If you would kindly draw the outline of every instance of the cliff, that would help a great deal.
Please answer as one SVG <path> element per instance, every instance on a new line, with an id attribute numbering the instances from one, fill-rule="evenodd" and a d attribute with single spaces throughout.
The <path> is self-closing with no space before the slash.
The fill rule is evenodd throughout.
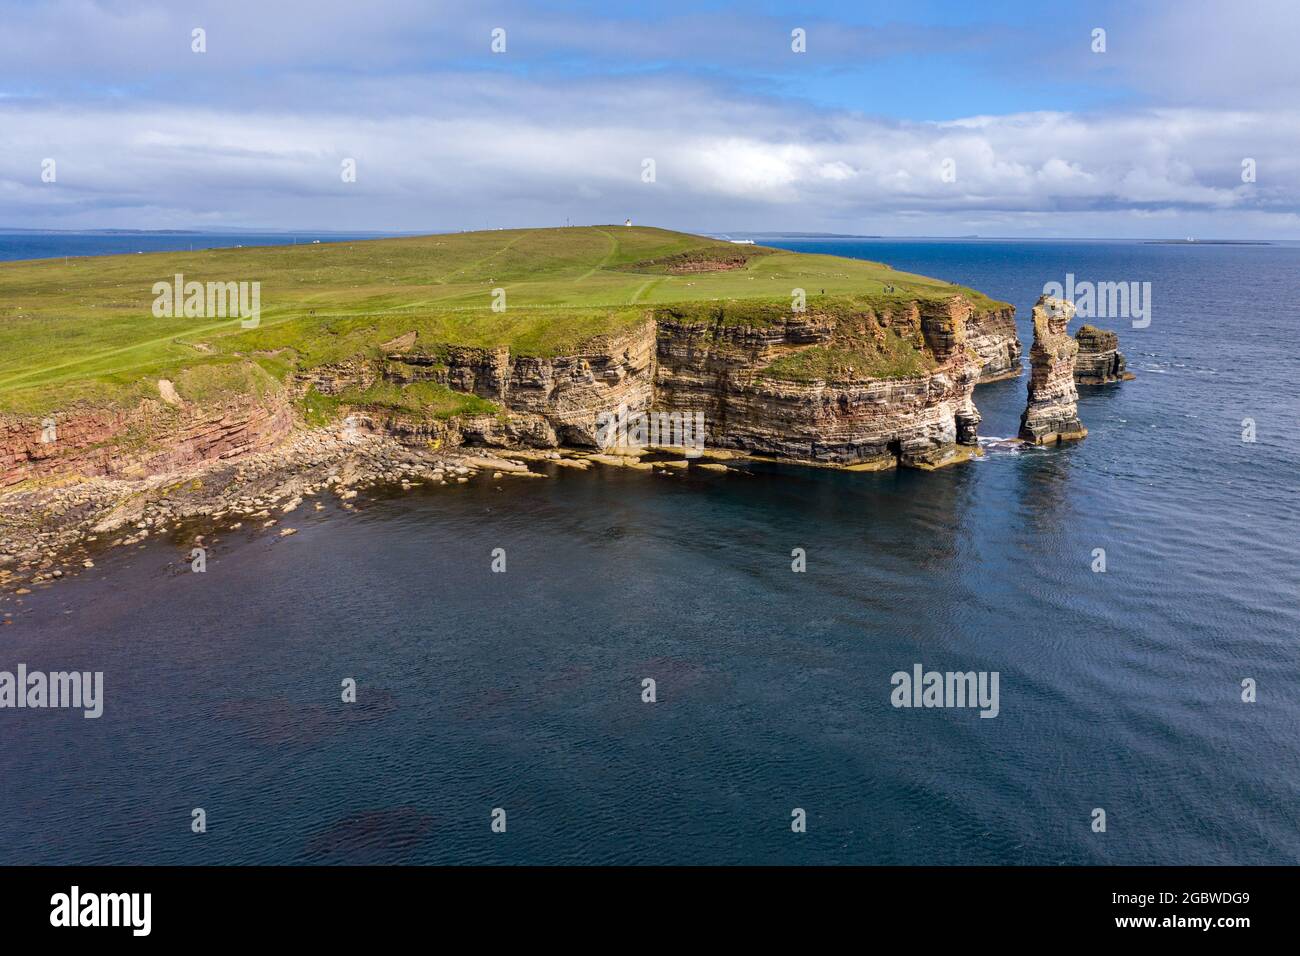
<path id="1" fill-rule="evenodd" d="M 1042 295 L 1033 309 L 1034 338 L 1030 354 L 1031 366 L 1027 406 L 1022 416 L 1019 434 L 1024 441 L 1039 445 L 1080 439 L 1086 436 L 1087 431 L 1079 420 L 1077 412 L 1077 391 L 1074 378 L 1074 360 L 1080 346 L 1067 334 L 1067 326 L 1075 311 L 1073 304 L 1066 300 Z"/>
<path id="2" fill-rule="evenodd" d="M 980 369 L 965 336 L 975 313 L 969 301 L 956 295 L 945 302 L 913 302 L 878 310 L 849 302 L 824 303 L 805 312 L 737 303 L 646 310 L 644 321 L 627 331 L 590 340 L 575 354 L 545 358 L 515 355 L 508 350 L 422 344 L 412 335 L 375 365 L 351 362 L 303 377 L 301 385 L 329 394 L 386 430 L 431 437 L 457 444 L 596 447 L 599 416 L 619 409 L 685 415 L 703 413 L 707 445 L 793 460 L 872 467 L 901 465 L 928 468 L 966 457 L 977 443 L 978 413 L 971 398 Z M 436 427 L 422 409 L 381 399 L 387 394 L 376 382 L 398 385 L 403 395 L 419 382 L 488 400 L 496 410 L 488 414 L 458 413 Z"/>
<path id="3" fill-rule="evenodd" d="M 272 447 L 290 434 L 296 417 L 285 393 L 269 396 L 249 396 L 246 400 L 225 402 L 213 408 L 181 401 L 179 408 L 166 401 L 145 400 L 132 409 L 77 409 L 40 421 L 0 415 L 0 490 L 28 481 L 64 477 L 139 477 L 170 472 L 187 466 L 245 455 Z M 53 420 L 52 433 L 44 423 Z"/>
<path id="4" fill-rule="evenodd" d="M 0 277 L 20 302 L 0 325 L 0 488 L 62 476 L 140 476 L 267 449 L 299 428 L 334 427 L 348 415 L 374 429 L 436 444 L 595 448 L 600 415 L 618 410 L 705 415 L 706 444 L 780 458 L 863 467 L 932 467 L 968 457 L 977 443 L 976 381 L 1015 373 L 1020 358 L 1011 307 L 970 290 L 875 263 L 731 244 L 652 228 L 582 227 L 490 232 L 267 249 L 255 248 L 0 264 Z M 157 279 L 183 273 L 201 285 L 240 276 L 266 284 L 267 317 L 248 326 L 233 318 L 156 314 L 147 298 Z M 57 437 L 47 441 L 44 423 L 53 418 Z"/>
<path id="5" fill-rule="evenodd" d="M 975 354 L 979 365 L 981 383 L 997 381 L 1020 376 L 1023 370 L 1021 363 L 1022 349 L 1014 319 L 1014 306 L 1005 306 L 973 314 L 968 324 L 967 343 Z"/>
<path id="6" fill-rule="evenodd" d="M 966 328 L 973 312 L 968 301 L 957 296 L 944 303 L 911 303 L 896 310 L 849 310 L 837 316 L 821 311 L 788 315 L 761 327 L 729 324 L 724 311 L 705 317 L 668 310 L 659 318 L 655 406 L 704 413 L 712 445 L 790 459 L 873 467 L 901 465 L 927 468 L 969 455 L 962 448 L 975 445 L 979 417 L 971 397 L 980 369 L 966 346 Z"/>
<path id="7" fill-rule="evenodd" d="M 1078 348 L 1074 363 L 1074 377 L 1077 384 L 1097 385 L 1130 380 L 1135 377 L 1128 371 L 1125 357 L 1118 350 L 1118 337 L 1115 332 L 1085 325 L 1077 331 L 1075 338 Z"/>

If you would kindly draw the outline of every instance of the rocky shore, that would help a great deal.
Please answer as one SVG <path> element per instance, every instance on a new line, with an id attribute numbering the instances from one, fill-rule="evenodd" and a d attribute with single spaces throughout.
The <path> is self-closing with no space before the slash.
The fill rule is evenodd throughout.
<path id="1" fill-rule="evenodd" d="M 76 576 L 107 550 L 140 546 L 146 539 L 167 537 L 185 554 L 215 534 L 248 528 L 279 536 L 295 535 L 294 517 L 326 509 L 328 500 L 344 510 L 353 510 L 361 493 L 382 487 L 397 491 L 444 488 L 451 491 L 474 480 L 546 479 L 545 467 L 585 470 L 597 465 L 676 476 L 688 470 L 708 475 L 733 471 L 725 462 L 738 456 L 715 450 L 698 459 L 683 459 L 683 448 L 621 448 L 608 451 L 516 449 L 501 451 L 463 446 L 441 451 L 430 441 L 413 442 L 373 429 L 373 421 L 352 417 L 341 426 L 298 430 L 276 447 L 230 459 L 209 460 L 144 478 L 93 476 L 17 487 L 0 496 L 0 590 L 20 599 L 34 589 Z"/>
<path id="2" fill-rule="evenodd" d="M 91 564 L 99 548 L 138 546 L 151 535 L 189 535 L 190 525 L 239 526 L 292 535 L 291 515 L 332 495 L 346 509 L 365 485 L 456 487 L 479 475 L 542 476 L 563 468 L 616 467 L 664 474 L 726 472 L 730 458 L 750 457 L 853 470 L 944 468 L 981 454 L 975 387 L 1023 371 L 1013 307 L 970 289 L 848 258 L 826 273 L 828 259 L 646 228 L 619 231 L 627 255 L 615 262 L 605 250 L 613 237 L 603 226 L 351 243 L 271 256 L 252 248 L 231 255 L 280 276 L 284 314 L 273 328 L 202 328 L 173 322 L 169 339 L 122 302 L 121 267 L 152 269 L 153 261 L 90 261 L 75 277 L 91 308 L 120 309 L 117 347 L 139 349 L 139 374 L 122 381 L 96 372 L 99 312 L 72 317 L 85 333 L 82 352 L 50 362 L 36 353 L 12 380 L 0 416 L 0 590 L 57 580 Z M 415 296 L 434 261 L 468 293 L 513 275 L 539 298 L 465 309 L 369 312 L 351 302 L 344 276 L 382 270 L 402 296 Z M 1072 360 L 1054 332 L 1037 336 L 1024 435 L 1035 442 L 1072 431 Z M 539 266 L 555 259 L 624 291 L 629 304 L 654 285 L 653 303 L 593 307 L 563 282 L 535 289 Z M 32 283 L 38 305 L 64 288 L 56 265 L 36 263 L 9 266 Z M 1113 375 L 1122 359 L 1101 333 L 1087 340 L 1088 374 Z M 480 276 L 481 246 L 504 242 L 530 248 Z M 680 446 L 678 450 L 609 446 L 609 427 L 624 437 L 631 420 L 649 425 L 629 446 Z M 338 315 L 317 315 L 317 305 L 335 295 L 348 306 Z M 315 289 L 306 299 L 284 290 Z"/>
<path id="3" fill-rule="evenodd" d="M 293 535 L 292 516 L 331 498 L 348 510 L 364 487 L 456 487 L 476 478 L 540 478 L 557 468 L 616 467 L 671 475 L 726 472 L 728 460 L 749 457 L 859 470 L 943 467 L 980 454 L 974 388 L 979 382 L 1020 373 L 1020 349 L 1010 308 L 979 313 L 962 296 L 878 313 L 783 313 L 757 324 L 730 321 L 725 312 L 689 314 L 666 309 L 625 332 L 593 338 L 576 353 L 547 358 L 516 356 L 507 350 L 423 345 L 415 332 L 387 343 L 379 357 L 317 367 L 287 383 L 210 409 L 189 401 L 169 383 L 159 381 L 159 395 L 127 411 L 82 410 L 60 416 L 56 441 L 45 442 L 38 422 L 0 419 L 0 591 L 22 592 L 81 572 L 103 549 L 136 546 L 152 536 L 199 536 L 218 528 L 262 529 L 268 534 Z M 1088 434 L 1077 415 L 1077 385 L 1129 379 L 1115 333 L 1084 325 L 1073 339 L 1066 330 L 1074 311 L 1069 302 L 1042 297 L 1035 307 L 1030 382 L 1019 440 L 1038 445 L 1074 440 Z M 662 408 L 702 418 L 708 452 L 603 447 L 596 427 L 601 415 L 613 409 L 657 415 Z M 351 403 L 346 396 L 385 382 L 401 387 L 424 382 L 490 401 L 498 410 L 441 416 Z M 886 341 L 911 342 L 927 364 L 907 375 L 879 377 L 871 368 L 790 364 L 790 357 L 865 355 Z M 308 392 L 334 399 L 339 417 L 313 427 L 303 417 Z"/>
<path id="4" fill-rule="evenodd" d="M 415 333 L 388 342 L 379 356 L 313 368 L 290 381 L 207 408 L 161 380 L 158 395 L 126 410 L 74 409 L 59 415 L 49 442 L 39 420 L 0 419 L 0 590 L 47 584 L 93 565 L 95 552 L 194 527 L 255 527 L 291 535 L 291 515 L 331 494 L 347 509 L 362 486 L 456 486 L 480 475 L 541 476 L 526 463 L 544 460 L 563 468 L 615 467 L 675 474 L 686 470 L 721 473 L 729 458 L 755 457 L 857 469 L 944 467 L 978 454 L 979 414 L 972 399 L 985 352 L 997 341 L 1000 356 L 1018 355 L 1003 336 L 1012 312 L 990 318 L 961 296 L 883 311 L 779 313 L 756 324 L 734 321 L 722 311 L 693 314 L 664 309 L 628 331 L 594 338 L 574 353 L 548 358 L 512 355 L 508 350 L 422 344 Z M 673 453 L 654 462 L 638 449 L 603 448 L 596 424 L 612 409 L 703 417 L 708 455 L 697 461 Z M 378 382 L 403 387 L 424 382 L 490 402 L 499 410 L 439 416 L 349 401 Z M 885 376 L 857 364 L 900 341 L 917 366 L 906 374 Z M 309 426 L 302 403 L 310 393 L 334 402 L 337 416 L 327 425 Z M 788 359 L 815 355 L 812 374 Z"/>

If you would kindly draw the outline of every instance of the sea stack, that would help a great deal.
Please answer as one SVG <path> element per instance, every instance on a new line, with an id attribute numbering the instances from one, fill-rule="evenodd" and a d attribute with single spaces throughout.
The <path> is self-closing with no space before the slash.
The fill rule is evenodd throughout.
<path id="1" fill-rule="evenodd" d="M 1032 311 L 1034 338 L 1030 354 L 1031 369 L 1026 410 L 1022 416 L 1019 437 L 1026 442 L 1039 445 L 1082 439 L 1087 433 L 1077 415 L 1077 391 L 1074 375 L 1075 357 L 1080 345 L 1067 334 L 1067 326 L 1075 311 L 1073 304 L 1067 300 L 1042 295 Z"/>
<path id="2" fill-rule="evenodd" d="M 1113 331 L 1100 329 L 1090 325 L 1083 325 L 1076 334 L 1075 340 L 1079 348 L 1074 364 L 1074 377 L 1077 384 L 1098 385 L 1134 379 L 1134 374 L 1127 371 L 1125 357 L 1118 351 L 1118 335 Z"/>

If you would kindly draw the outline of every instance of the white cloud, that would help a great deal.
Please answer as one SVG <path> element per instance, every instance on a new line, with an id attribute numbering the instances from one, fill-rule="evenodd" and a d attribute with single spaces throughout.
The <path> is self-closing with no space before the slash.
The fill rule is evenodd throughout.
<path id="1" fill-rule="evenodd" d="M 51 0 L 6 6 L 0 42 L 0 226 L 173 228 L 201 223 L 280 228 L 429 229 L 634 219 L 691 229 L 789 229 L 938 234 L 1000 231 L 1004 234 L 1300 236 L 1300 60 L 1288 48 L 1300 20 L 1295 0 L 1262 0 L 1248 8 L 1212 0 L 1104 1 L 1085 12 L 973 9 L 960 23 L 939 26 L 901 8 L 894 23 L 848 7 L 834 21 L 807 18 L 809 53 L 789 52 L 790 13 L 669 0 L 655 9 L 612 3 L 545 12 L 521 0 L 381 0 L 361 5 L 343 0 L 201 0 L 181 6 L 158 0 Z M 1052 102 L 1124 102 L 1107 109 L 972 115 L 941 122 L 895 121 L 823 106 L 831 102 L 920 102 L 912 93 L 951 116 L 955 102 L 996 103 L 1005 86 L 1069 90 Z M 900 80 L 887 96 L 855 72 L 865 64 L 886 64 Z M 1108 28 L 1108 52 L 1094 56 L 1080 39 L 1097 23 Z M 499 24 L 509 29 L 509 56 L 490 55 L 487 30 Z M 341 183 L 338 163 L 347 156 L 358 160 L 358 183 Z M 208 29 L 209 53 L 190 53 L 189 30 Z M 58 159 L 58 183 L 40 182 L 40 161 Z M 1257 160 L 1258 182 L 1241 183 L 1241 161 Z M 658 163 L 655 184 L 639 178 L 646 156 Z"/>
<path id="2" fill-rule="evenodd" d="M 0 103 L 0 120 L 7 142 L 0 163 L 8 225 L 174 227 L 197 221 L 272 227 L 409 229 L 618 220 L 625 216 L 687 228 L 853 228 L 934 233 L 965 226 L 972 214 L 1006 224 L 1006 229 L 1041 227 L 1044 212 L 1065 234 L 1087 222 L 1104 233 L 1157 220 L 1132 218 L 1129 210 L 1168 211 L 1171 229 L 1183 218 L 1219 220 L 1224 235 L 1259 229 L 1294 236 L 1300 195 L 1300 116 L 1293 110 L 1221 113 L 1203 110 L 1168 110 L 1091 116 L 1047 113 L 978 118 L 954 123 L 897 123 L 846 115 L 802 119 L 791 109 L 750 107 L 739 120 L 730 102 L 696 91 L 687 128 L 671 106 L 681 87 L 654 90 L 643 86 L 636 112 L 603 103 L 565 120 L 535 110 L 523 92 L 511 113 L 463 111 L 451 119 L 430 113 L 381 117 L 106 107 L 49 110 Z M 1247 148 L 1258 163 L 1258 183 L 1240 182 L 1240 162 Z M 50 155 L 58 160 L 58 183 L 40 182 L 40 161 Z M 345 156 L 358 159 L 358 183 L 342 183 L 338 171 Z M 639 174 L 645 156 L 657 160 L 657 182 L 642 183 Z M 955 161 L 956 181 L 946 183 L 940 173 L 946 158 Z"/>

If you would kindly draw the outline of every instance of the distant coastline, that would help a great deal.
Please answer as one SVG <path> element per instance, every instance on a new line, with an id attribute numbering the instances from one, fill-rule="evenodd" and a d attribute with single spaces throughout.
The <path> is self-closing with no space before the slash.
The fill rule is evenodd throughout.
<path id="1" fill-rule="evenodd" d="M 411 236 L 431 234 L 422 231 L 410 232 L 401 232 L 366 230 L 296 230 L 216 227 L 201 229 L 133 229 L 129 228 L 69 229 L 0 227 L 0 235 L 40 235 L 63 236 L 69 235 L 100 236 L 215 236 L 219 235 L 250 236 L 258 235 L 277 236 L 308 235 L 389 237 L 398 236 Z"/>
<path id="2" fill-rule="evenodd" d="M 1273 241 L 1259 240 L 1225 240 L 1168 239 L 1164 240 L 1146 240 L 1145 244 L 1164 245 L 1274 245 Z"/>
<path id="3" fill-rule="evenodd" d="M 392 238 L 458 234 L 474 230 L 435 228 L 397 231 L 388 230 L 288 229 L 221 227 L 190 229 L 91 228 L 67 229 L 0 226 L 0 236 L 63 236 L 146 237 L 229 236 L 248 237 L 259 236 L 285 238 L 297 237 Z M 1157 245 L 1273 245 L 1300 242 L 1300 239 L 1174 239 L 1118 237 L 990 236 L 975 234 L 952 236 L 865 234 L 770 230 L 702 231 L 697 234 L 725 240 L 733 237 L 799 240 L 952 241 L 1095 242 L 1126 242 Z"/>

